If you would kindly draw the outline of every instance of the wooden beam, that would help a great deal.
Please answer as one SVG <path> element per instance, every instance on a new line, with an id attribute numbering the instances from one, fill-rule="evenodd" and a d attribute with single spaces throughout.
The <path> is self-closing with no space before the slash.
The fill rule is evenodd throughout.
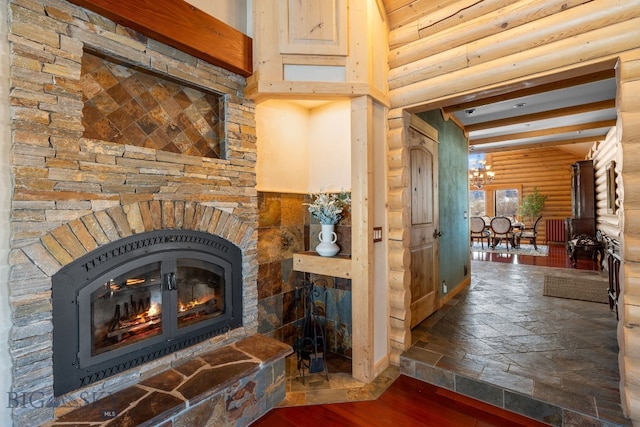
<path id="1" fill-rule="evenodd" d="M 511 92 L 483 98 L 481 94 L 477 94 L 475 99 L 465 102 L 447 106 L 443 109 L 448 113 L 458 111 L 513 99 L 566 88 L 608 79 L 615 78 L 615 69 L 612 68 L 601 71 L 571 78 L 571 79 L 556 81 L 539 85 L 535 85 L 523 89 L 511 91 Z"/>
<path id="2" fill-rule="evenodd" d="M 70 2 L 99 14 L 117 23 L 130 28 L 149 37 L 192 55 L 207 62 L 246 77 L 252 75 L 252 39 L 221 21 L 182 0 L 137 0 L 133 1 L 111 0 L 70 0 Z"/>
<path id="3" fill-rule="evenodd" d="M 521 150 L 550 147 L 592 142 L 593 143 L 605 139 L 605 136 L 591 136 L 593 137 L 572 138 L 574 139 L 557 140 L 515 145 L 506 145 L 501 147 L 483 148 L 482 146 L 478 147 L 471 145 L 469 147 L 469 151 L 473 153 L 491 153 Z"/>
<path id="4" fill-rule="evenodd" d="M 614 99 L 567 107 L 548 111 L 514 117 L 484 122 L 465 126 L 464 129 L 466 133 L 499 127 L 531 122 L 578 114 L 588 112 L 606 109 L 615 108 L 615 99 Z"/>
<path id="5" fill-rule="evenodd" d="M 540 137 L 581 131 L 586 130 L 616 126 L 616 119 L 602 121 L 552 128 L 520 133 L 501 135 L 493 137 L 482 138 L 475 140 L 470 140 L 469 145 L 479 145 L 498 142 L 511 141 L 517 139 L 522 139 Z"/>

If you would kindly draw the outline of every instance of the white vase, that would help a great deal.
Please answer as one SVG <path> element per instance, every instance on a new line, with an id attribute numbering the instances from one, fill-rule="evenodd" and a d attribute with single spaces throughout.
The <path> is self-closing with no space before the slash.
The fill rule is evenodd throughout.
<path id="1" fill-rule="evenodd" d="M 334 231 L 334 224 L 321 224 L 322 229 L 319 234 L 319 238 L 320 242 L 316 247 L 316 251 L 319 255 L 324 256 L 330 257 L 336 255 L 340 250 L 339 246 L 335 243 L 337 240 L 337 236 Z"/>

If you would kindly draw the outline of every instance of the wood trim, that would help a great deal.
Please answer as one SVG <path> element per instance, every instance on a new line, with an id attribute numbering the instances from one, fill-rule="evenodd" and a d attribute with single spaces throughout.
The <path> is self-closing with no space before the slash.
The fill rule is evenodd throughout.
<path id="1" fill-rule="evenodd" d="M 133 29 L 145 35 L 210 63 L 246 77 L 252 75 L 252 39 L 221 21 L 182 0 L 142 0 L 130 1 L 108 0 L 70 0 L 70 2 L 99 14 L 117 23 Z"/>
<path id="2" fill-rule="evenodd" d="M 283 64 L 298 65 L 309 65 L 332 66 L 346 66 L 346 58 L 342 56 L 334 56 L 312 55 L 290 55 L 282 55 L 282 60 Z"/>
<path id="3" fill-rule="evenodd" d="M 297 253 L 293 254 L 293 270 L 323 275 L 351 279 L 351 258 L 346 256 L 323 257 L 314 252 L 307 252 L 305 253 Z"/>
<path id="4" fill-rule="evenodd" d="M 372 234 L 372 223 L 374 215 L 373 194 L 373 124 L 371 120 L 373 113 L 373 100 L 365 95 L 351 100 L 351 148 L 352 168 L 351 172 L 352 198 L 351 210 L 352 226 L 352 241 L 352 357 L 352 377 L 367 384 L 375 379 L 374 342 L 374 301 L 373 276 L 374 252 Z"/>
<path id="5" fill-rule="evenodd" d="M 409 126 L 426 137 L 431 139 L 437 143 L 439 143 L 438 138 L 438 132 L 437 130 L 414 114 L 411 114 L 409 118 Z"/>
<path id="6" fill-rule="evenodd" d="M 469 287 L 471 282 L 471 278 L 472 277 L 468 276 L 462 280 L 459 284 L 455 286 L 453 290 L 440 298 L 439 303 L 440 308 L 447 304 L 451 300 L 463 290 Z"/>

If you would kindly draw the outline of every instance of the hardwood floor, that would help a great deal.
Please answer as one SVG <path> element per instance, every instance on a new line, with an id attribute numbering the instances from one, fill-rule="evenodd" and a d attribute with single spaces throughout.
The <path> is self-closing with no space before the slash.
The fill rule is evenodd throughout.
<path id="1" fill-rule="evenodd" d="M 564 244 L 550 244 L 548 256 L 537 256 L 525 255 L 503 254 L 471 251 L 471 260 L 494 262 L 530 265 L 565 268 L 573 268 Z M 577 269 L 584 270 L 599 271 L 600 269 L 598 262 L 594 262 L 591 258 L 581 256 L 577 258 Z"/>
<path id="2" fill-rule="evenodd" d="M 388 426 L 402 427 L 415 426 L 444 427 L 478 427 L 505 426 L 514 427 L 521 426 L 534 427 L 547 425 L 536 421 L 423 382 L 406 376 L 401 375 L 377 400 L 320 405 L 288 407 L 274 409 L 252 424 L 253 427 L 310 427 L 314 426 L 333 427 L 365 427 Z"/>

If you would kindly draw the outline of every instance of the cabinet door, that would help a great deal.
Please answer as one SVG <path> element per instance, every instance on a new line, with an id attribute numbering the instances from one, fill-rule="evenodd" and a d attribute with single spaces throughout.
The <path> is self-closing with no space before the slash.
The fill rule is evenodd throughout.
<path id="1" fill-rule="evenodd" d="M 586 218 L 595 218 L 595 181 L 593 165 L 591 160 L 576 162 L 572 168 L 572 216 L 579 219 Z"/>
<path id="2" fill-rule="evenodd" d="M 280 53 L 285 54 L 328 55 L 339 55 L 344 56 L 348 54 L 347 24 L 348 16 L 347 0 L 289 0 L 278 3 L 281 8 Z"/>

